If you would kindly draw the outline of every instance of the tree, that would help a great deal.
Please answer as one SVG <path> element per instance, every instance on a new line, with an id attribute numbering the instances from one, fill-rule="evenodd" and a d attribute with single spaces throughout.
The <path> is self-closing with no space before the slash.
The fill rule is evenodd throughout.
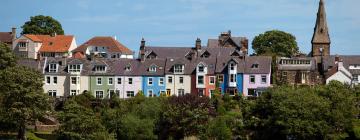
<path id="1" fill-rule="evenodd" d="M 160 139 L 167 139 L 171 137 L 175 139 L 181 139 L 188 136 L 200 136 L 206 134 L 206 129 L 208 121 L 209 121 L 211 106 L 209 98 L 205 97 L 199 97 L 195 95 L 191 94 L 185 94 L 187 95 L 177 97 L 173 96 L 168 99 L 162 113 L 161 113 L 159 121 L 157 123 L 157 131 Z"/>
<path id="2" fill-rule="evenodd" d="M 108 133 L 105 128 L 101 123 L 101 121 L 95 114 L 92 110 L 78 104 L 75 100 L 69 100 L 65 103 L 64 110 L 58 114 L 58 117 L 61 124 L 59 129 L 56 133 L 59 135 L 60 139 L 78 139 L 82 140 L 91 139 L 113 139 Z"/>
<path id="3" fill-rule="evenodd" d="M 3 116 L 7 122 L 13 122 L 18 131 L 18 139 L 25 140 L 25 133 L 26 123 L 33 122 L 40 117 L 47 113 L 46 112 L 51 110 L 49 97 L 43 92 L 43 76 L 38 72 L 32 69 L 20 66 L 10 67 L 0 71 L 0 89 L 0 96 L 1 100 L 0 105 L 3 111 Z"/>
<path id="4" fill-rule="evenodd" d="M 296 39 L 292 34 L 277 30 L 271 30 L 257 36 L 256 36 L 252 42 L 252 46 L 256 55 L 260 55 L 279 56 L 289 57 L 294 55 L 298 53 L 299 49 L 297 45 Z"/>
<path id="5" fill-rule="evenodd" d="M 14 53 L 12 51 L 7 45 L 0 42 L 0 70 L 2 70 L 8 67 L 12 67 L 16 65 L 16 57 Z"/>
<path id="6" fill-rule="evenodd" d="M 30 17 L 30 21 L 24 22 L 26 23 L 22 26 L 23 30 L 21 34 L 32 34 L 47 35 L 51 35 L 55 33 L 59 35 L 63 35 L 64 34 L 64 30 L 63 30 L 61 25 L 60 22 L 59 22 L 51 17 L 52 16 L 36 15 L 38 16 Z"/>

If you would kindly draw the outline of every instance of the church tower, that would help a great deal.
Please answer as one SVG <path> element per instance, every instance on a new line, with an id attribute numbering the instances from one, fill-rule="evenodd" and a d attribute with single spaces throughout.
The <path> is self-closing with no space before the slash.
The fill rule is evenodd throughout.
<path id="1" fill-rule="evenodd" d="M 315 23 L 314 33 L 312 39 L 312 55 L 313 57 L 324 56 L 329 56 L 330 54 L 330 46 L 331 42 L 330 40 L 329 33 L 327 25 L 326 15 L 324 3 L 324 0 L 320 0 L 319 7 L 317 15 L 316 24 Z"/>

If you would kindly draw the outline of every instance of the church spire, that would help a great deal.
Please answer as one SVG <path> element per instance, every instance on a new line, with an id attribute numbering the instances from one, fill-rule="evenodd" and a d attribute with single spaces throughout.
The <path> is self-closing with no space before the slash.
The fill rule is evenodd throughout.
<path id="1" fill-rule="evenodd" d="M 317 17 L 312 40 L 312 52 L 313 56 L 318 56 L 329 55 L 330 53 L 330 45 L 331 41 L 330 40 L 326 17 L 325 6 L 324 0 L 320 0 L 319 5 L 318 14 L 317 12 Z"/>

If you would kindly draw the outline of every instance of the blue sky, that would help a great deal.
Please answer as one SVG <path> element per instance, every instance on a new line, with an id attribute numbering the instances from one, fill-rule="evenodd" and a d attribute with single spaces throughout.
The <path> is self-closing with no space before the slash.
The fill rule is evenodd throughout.
<path id="1" fill-rule="evenodd" d="M 76 36 L 78 46 L 93 36 L 116 36 L 119 41 L 131 49 L 137 52 L 142 36 L 146 39 L 147 45 L 160 46 L 193 46 L 197 37 L 201 37 L 203 45 L 206 45 L 208 38 L 217 38 L 220 32 L 231 30 L 233 36 L 245 36 L 250 39 L 250 46 L 252 40 L 255 36 L 268 30 L 276 29 L 285 31 L 291 33 L 297 37 L 297 41 L 301 51 L 308 53 L 311 48 L 311 39 L 315 22 L 318 5 L 318 0 L 60 0 L 56 1 L 50 0 L 2 0 L 0 8 L 0 31 L 9 31 L 12 26 L 20 27 L 32 16 L 41 14 L 51 16 L 60 21 L 66 34 L 71 34 Z M 326 7 L 328 22 L 332 43 L 331 54 L 347 54 L 349 55 L 360 54 L 360 15 L 359 0 L 326 0 Z"/>

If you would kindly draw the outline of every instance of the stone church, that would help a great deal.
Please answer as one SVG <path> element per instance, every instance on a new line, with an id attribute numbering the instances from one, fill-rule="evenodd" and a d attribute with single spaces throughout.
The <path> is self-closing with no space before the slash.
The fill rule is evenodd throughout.
<path id="1" fill-rule="evenodd" d="M 330 53 L 331 45 L 330 47 L 331 42 L 328 29 L 325 8 L 325 4 L 324 0 L 320 0 L 314 31 L 311 43 L 312 43 L 312 47 L 311 51 L 308 56 L 303 57 L 279 58 L 277 59 L 276 72 L 276 81 L 281 84 L 300 85 L 309 85 L 311 86 L 319 84 L 325 84 L 327 79 L 339 70 L 340 65 L 350 72 L 352 76 L 348 76 L 351 80 L 350 84 L 358 84 L 360 72 L 360 55 L 331 55 Z"/>

